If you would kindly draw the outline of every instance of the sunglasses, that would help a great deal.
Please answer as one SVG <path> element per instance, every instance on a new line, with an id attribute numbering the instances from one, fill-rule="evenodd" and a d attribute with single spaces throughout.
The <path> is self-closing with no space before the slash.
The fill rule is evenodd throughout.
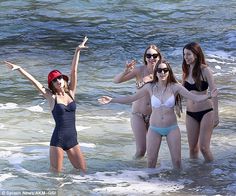
<path id="1" fill-rule="evenodd" d="M 164 72 L 165 73 L 169 72 L 169 69 L 167 68 L 157 68 L 157 72 L 160 73 Z"/>
<path id="2" fill-rule="evenodd" d="M 63 75 L 59 76 L 53 79 L 52 82 L 54 82 L 54 83 L 58 81 L 56 80 L 60 80 L 64 77 L 62 76 Z"/>
<path id="3" fill-rule="evenodd" d="M 152 57 L 155 59 L 160 55 L 158 54 L 146 54 L 146 56 L 148 59 Z"/>

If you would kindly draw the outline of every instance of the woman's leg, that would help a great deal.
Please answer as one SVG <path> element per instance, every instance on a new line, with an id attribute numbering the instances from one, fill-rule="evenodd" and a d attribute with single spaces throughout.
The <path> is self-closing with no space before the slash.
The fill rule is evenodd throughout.
<path id="1" fill-rule="evenodd" d="M 204 158 L 206 162 L 210 162 L 213 161 L 213 157 L 212 153 L 210 149 L 210 143 L 213 129 L 214 117 L 214 112 L 213 111 L 206 113 L 203 117 L 200 126 L 200 130 L 199 143 L 200 151 L 201 151 Z"/>
<path id="2" fill-rule="evenodd" d="M 50 170 L 53 172 L 61 172 L 62 170 L 63 164 L 64 152 L 62 148 L 53 146 L 50 146 Z"/>
<path id="3" fill-rule="evenodd" d="M 136 159 L 141 158 L 145 155 L 146 151 L 146 138 L 147 130 L 146 125 L 142 117 L 137 114 L 132 114 L 131 119 L 131 125 L 133 133 L 135 138 L 136 144 L 136 152 L 134 158 Z"/>
<path id="4" fill-rule="evenodd" d="M 148 168 L 155 168 L 156 166 L 158 155 L 162 139 L 162 137 L 158 134 L 149 129 L 148 133 L 147 134 L 147 164 Z"/>
<path id="5" fill-rule="evenodd" d="M 79 144 L 77 145 L 72 148 L 71 148 L 68 150 L 66 152 L 70 161 L 74 167 L 74 168 L 79 169 L 81 169 L 85 174 L 86 170 L 86 163 L 82 152 L 80 148 Z"/>
<path id="6" fill-rule="evenodd" d="M 199 124 L 195 119 L 188 115 L 186 115 L 186 126 L 188 139 L 189 147 L 190 158 L 193 159 L 197 159 L 199 154 L 199 147 L 198 142 L 200 125 Z"/>
<path id="7" fill-rule="evenodd" d="M 180 131 L 178 126 L 175 130 L 170 131 L 170 132 L 167 136 L 167 141 L 170 152 L 171 157 L 173 166 L 176 169 L 181 169 L 181 136 Z"/>

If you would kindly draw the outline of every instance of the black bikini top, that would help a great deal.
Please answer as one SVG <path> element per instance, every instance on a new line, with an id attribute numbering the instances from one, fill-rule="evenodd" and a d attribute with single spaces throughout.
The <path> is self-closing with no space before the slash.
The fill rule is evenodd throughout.
<path id="1" fill-rule="evenodd" d="M 195 90 L 196 91 L 204 91 L 208 89 L 208 83 L 205 81 L 201 81 L 200 86 L 200 88 L 197 87 L 195 83 L 192 84 L 187 81 L 184 82 L 184 87 L 189 91 Z"/>

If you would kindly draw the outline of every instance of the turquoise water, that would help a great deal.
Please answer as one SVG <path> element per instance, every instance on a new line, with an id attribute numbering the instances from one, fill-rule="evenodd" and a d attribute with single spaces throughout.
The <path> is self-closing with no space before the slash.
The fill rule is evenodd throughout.
<path id="1" fill-rule="evenodd" d="M 236 58 L 236 4 L 234 0 L 196 1 L 125 1 L 92 1 L 88 0 L 80 1 L 71 0 L 65 1 L 56 0 L 51 2 L 42 0 L 34 1 L 25 1 L 0 1 L 0 59 L 14 62 L 23 66 L 41 82 L 46 85 L 47 73 L 54 68 L 68 74 L 75 47 L 80 43 L 86 34 L 89 39 L 88 43 L 89 49 L 81 53 L 76 101 L 78 108 L 76 116 L 77 122 L 78 138 L 86 157 L 88 168 L 88 174 L 83 177 L 74 171 L 66 156 L 64 162 L 64 172 L 60 175 L 51 174 L 48 170 L 49 166 L 48 147 L 54 124 L 47 104 L 30 83 L 18 74 L 7 69 L 5 65 L 1 62 L 0 81 L 0 192 L 4 190 L 20 191 L 25 190 L 56 190 L 58 195 L 216 195 L 236 195 L 236 155 L 235 151 L 236 143 L 236 104 L 235 100 L 236 96 L 235 78 L 236 70 L 235 62 Z M 138 65 L 142 65 L 142 56 L 147 45 L 154 43 L 160 47 L 163 54 L 171 63 L 178 78 L 181 79 L 182 47 L 190 41 L 199 41 L 206 55 L 208 63 L 212 69 L 220 92 L 219 99 L 220 124 L 214 131 L 211 144 L 215 160 L 212 164 L 204 164 L 202 156 L 198 161 L 193 162 L 189 160 L 187 139 L 184 121 L 185 114 L 179 120 L 182 137 L 182 151 L 183 171 L 179 173 L 172 172 L 169 153 L 165 138 L 164 137 L 159 155 L 159 163 L 157 169 L 146 169 L 146 158 L 139 161 L 131 160 L 135 151 L 135 144 L 129 120 L 131 105 L 121 105 L 117 104 L 102 106 L 97 103 L 97 98 L 104 94 L 113 95 L 134 93 L 134 80 L 121 84 L 113 84 L 112 80 L 115 75 L 123 70 L 126 60 L 137 59 Z"/>

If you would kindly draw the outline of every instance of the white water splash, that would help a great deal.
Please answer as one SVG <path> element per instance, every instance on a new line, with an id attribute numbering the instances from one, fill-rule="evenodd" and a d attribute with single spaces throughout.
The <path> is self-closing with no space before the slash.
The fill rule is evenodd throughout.
<path id="1" fill-rule="evenodd" d="M 15 103 L 14 103 L 8 102 L 10 103 L 0 104 L 0 109 L 14 109 L 18 108 L 18 105 Z"/>
<path id="2" fill-rule="evenodd" d="M 41 106 L 37 105 L 36 106 L 32 106 L 25 109 L 32 111 L 33 112 L 43 112 L 43 108 Z"/>
<path id="3" fill-rule="evenodd" d="M 160 172 L 160 169 L 153 169 L 152 171 L 144 170 L 137 171 L 124 170 L 116 172 L 98 172 L 92 177 L 94 177 L 93 181 L 103 184 L 100 188 L 93 189 L 94 192 L 101 194 L 112 194 L 116 193 L 118 195 L 158 195 L 162 193 L 169 192 L 174 192 L 177 190 L 184 188 L 184 181 L 170 181 L 161 179 L 158 177 L 150 177 L 150 173 L 154 175 Z"/>

